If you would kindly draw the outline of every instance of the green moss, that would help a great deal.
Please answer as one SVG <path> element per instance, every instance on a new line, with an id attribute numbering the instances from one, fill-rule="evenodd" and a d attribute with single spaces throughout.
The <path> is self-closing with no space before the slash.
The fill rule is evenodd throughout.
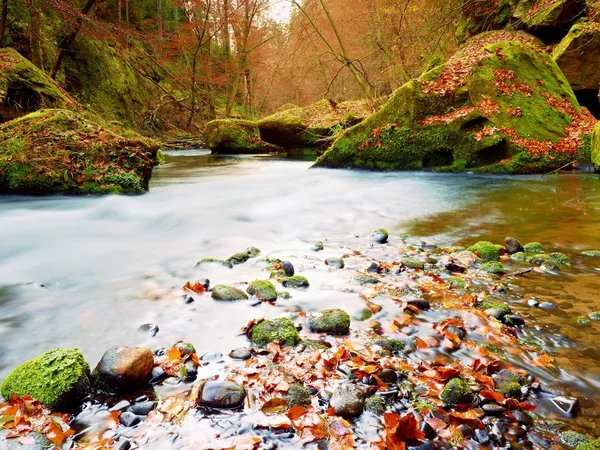
<path id="1" fill-rule="evenodd" d="M 600 121 L 595 127 L 592 135 L 591 146 L 591 160 L 595 167 L 596 171 L 600 171 Z"/>
<path id="2" fill-rule="evenodd" d="M 571 324 L 574 326 L 579 327 L 586 327 L 590 325 L 591 323 L 590 319 L 587 317 L 582 315 L 576 317 L 571 320 Z"/>
<path id="3" fill-rule="evenodd" d="M 182 342 L 178 342 L 173 346 L 175 347 L 182 351 L 184 355 L 193 354 L 191 353 L 196 353 L 196 350 L 193 344 L 189 343 Z"/>
<path id="4" fill-rule="evenodd" d="M 576 450 L 600 450 L 600 439 L 596 439 L 598 440 L 591 441 L 584 443 L 579 444 L 576 448 Z"/>
<path id="5" fill-rule="evenodd" d="M 487 241 L 480 241 L 473 245 L 468 248 L 468 250 L 476 254 L 485 261 L 498 261 L 500 258 L 500 250 L 504 248 L 500 245 L 497 245 Z"/>
<path id="6" fill-rule="evenodd" d="M 324 250 L 324 245 L 322 241 L 317 241 L 319 242 L 316 242 L 313 248 L 314 251 L 320 251 Z"/>
<path id="7" fill-rule="evenodd" d="M 257 345 L 261 346 L 265 346 L 271 342 L 277 342 L 282 341 L 285 345 L 292 346 L 298 344 L 300 341 L 300 337 L 292 321 L 287 318 L 278 318 L 280 319 L 265 320 L 255 325 L 252 331 L 252 342 Z"/>
<path id="8" fill-rule="evenodd" d="M 485 299 L 478 307 L 483 310 L 494 309 L 501 311 L 504 315 L 511 314 L 511 308 L 507 303 L 491 299 Z"/>
<path id="9" fill-rule="evenodd" d="M 57 410 L 74 408 L 90 392 L 89 367 L 84 357 L 78 349 L 57 349 L 46 352 L 39 356 L 22 364 L 11 372 L 0 387 L 0 392 L 5 399 L 9 399 L 13 393 L 19 396 L 29 395 L 51 408 Z"/>
<path id="10" fill-rule="evenodd" d="M 287 393 L 284 397 L 287 402 L 289 407 L 298 406 L 306 407 L 311 404 L 311 394 L 309 390 L 300 384 L 296 383 L 292 383 Z"/>
<path id="11" fill-rule="evenodd" d="M 233 119 L 225 119 L 208 122 L 204 130 L 204 136 L 207 144 L 215 153 L 268 153 L 281 150 L 261 140 L 259 130 L 255 122 Z"/>
<path id="12" fill-rule="evenodd" d="M 380 346 L 384 349 L 388 351 L 393 354 L 397 354 L 403 351 L 405 347 L 405 343 L 398 339 L 383 338 L 375 341 L 375 344 Z"/>
<path id="13" fill-rule="evenodd" d="M 353 319 L 360 322 L 368 320 L 373 316 L 373 312 L 368 308 L 363 308 L 352 316 L 352 320 Z"/>
<path id="14" fill-rule="evenodd" d="M 514 254 L 510 256 L 512 260 L 524 262 L 527 261 L 527 255 L 523 252 L 519 252 Z"/>
<path id="15" fill-rule="evenodd" d="M 309 282 L 306 277 L 297 275 L 290 277 L 286 277 L 281 280 L 281 282 L 284 287 L 295 288 L 305 288 L 309 287 Z"/>
<path id="16" fill-rule="evenodd" d="M 449 281 L 449 285 L 451 288 L 460 289 L 465 289 L 466 287 L 466 282 L 463 278 L 456 276 L 452 276 Z"/>
<path id="17" fill-rule="evenodd" d="M 501 370 L 496 376 L 495 380 L 496 390 L 502 394 L 507 397 L 517 397 L 517 398 L 521 396 L 521 388 L 525 382 L 525 380 L 521 375 L 505 370 Z"/>
<path id="18" fill-rule="evenodd" d="M 528 262 L 535 265 L 540 265 L 547 261 L 551 260 L 550 256 L 547 254 L 541 253 L 543 254 L 538 254 L 531 256 L 528 258 Z"/>
<path id="19" fill-rule="evenodd" d="M 574 448 L 584 444 L 588 444 L 592 441 L 589 437 L 578 432 L 569 430 L 570 431 L 564 431 L 559 434 L 561 443 Z"/>
<path id="20" fill-rule="evenodd" d="M 526 253 L 541 253 L 543 250 L 541 243 L 537 242 L 532 242 L 525 244 L 524 247 Z"/>
<path id="21" fill-rule="evenodd" d="M 590 257 L 600 257 L 600 250 L 588 250 L 582 252 L 582 255 Z"/>
<path id="22" fill-rule="evenodd" d="M 233 268 L 233 264 L 229 261 L 208 257 L 210 258 L 204 258 L 197 263 L 196 265 L 197 267 L 206 264 L 216 264 L 231 269 Z"/>
<path id="23" fill-rule="evenodd" d="M 473 393 L 467 382 L 460 378 L 452 378 L 445 386 L 440 395 L 440 399 L 446 404 L 451 405 L 469 405 L 474 399 Z"/>
<path id="24" fill-rule="evenodd" d="M 213 287 L 211 291 L 213 299 L 221 301 L 228 301 L 245 300 L 249 297 L 242 291 L 236 288 L 230 286 L 224 285 L 218 285 Z"/>
<path id="25" fill-rule="evenodd" d="M 506 273 L 503 266 L 500 262 L 494 261 L 490 261 L 492 262 L 487 262 L 482 265 L 482 270 L 485 272 L 492 274 L 498 275 L 502 275 Z"/>
<path id="26" fill-rule="evenodd" d="M 229 257 L 227 261 L 234 265 L 242 264 L 248 261 L 249 259 L 257 257 L 260 253 L 260 250 L 254 247 L 251 247 L 246 250 L 242 252 L 233 255 Z"/>
<path id="27" fill-rule="evenodd" d="M 379 279 L 374 277 L 363 275 L 359 275 L 353 279 L 353 280 L 362 285 L 368 285 L 377 284 L 381 281 Z"/>
<path id="28" fill-rule="evenodd" d="M 402 258 L 400 261 L 401 264 L 406 267 L 410 269 L 418 269 L 423 270 L 424 268 L 424 262 L 419 260 L 415 258 Z"/>
<path id="29" fill-rule="evenodd" d="M 262 280 L 258 280 L 251 282 L 246 291 L 250 295 L 255 296 L 262 300 L 267 301 L 273 301 L 277 300 L 278 296 L 274 285 L 270 281 Z"/>
<path id="30" fill-rule="evenodd" d="M 376 415 L 381 416 L 385 413 L 386 409 L 386 404 L 385 400 L 381 397 L 377 396 L 371 396 L 366 399 L 364 406 L 364 411 L 369 412 Z"/>
<path id="31" fill-rule="evenodd" d="M 309 315 L 308 324 L 311 331 L 317 333 L 327 333 L 333 335 L 345 335 L 349 333 L 350 323 L 350 316 L 345 311 L 337 309 L 328 309 Z"/>
<path id="32" fill-rule="evenodd" d="M 549 259 L 549 260 L 555 263 L 556 264 L 560 264 L 568 266 L 572 265 L 571 264 L 571 259 L 566 255 L 562 253 L 558 252 L 548 253 Z"/>
<path id="33" fill-rule="evenodd" d="M 590 319 L 594 321 L 600 321 L 600 311 L 595 311 L 588 314 L 589 319 Z"/>

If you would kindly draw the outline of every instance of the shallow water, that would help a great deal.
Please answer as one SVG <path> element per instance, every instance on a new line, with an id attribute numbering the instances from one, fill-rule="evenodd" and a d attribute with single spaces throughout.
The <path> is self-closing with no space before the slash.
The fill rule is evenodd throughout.
<path id="1" fill-rule="evenodd" d="M 562 370 L 556 380 L 589 398 L 600 383 L 600 351 L 598 343 L 600 324 L 594 322 L 584 329 L 571 325 L 572 317 L 600 309 L 600 258 L 582 258 L 580 250 L 600 248 L 600 178 L 595 175 L 567 175 L 543 177 L 498 177 L 420 173 L 380 173 L 309 169 L 309 162 L 261 157 L 215 157 L 202 150 L 169 153 L 166 164 L 156 169 L 149 194 L 132 197 L 0 197 L 0 380 L 18 363 L 54 347 L 80 347 L 92 365 L 113 345 L 147 345 L 155 349 L 182 340 L 194 343 L 200 355 L 214 350 L 224 353 L 247 342 L 238 332 L 249 320 L 335 306 L 355 313 L 365 305 L 354 291 L 344 289 L 352 277 L 339 272 L 333 277 L 321 260 L 351 252 L 354 245 L 364 247 L 373 228 L 385 227 L 396 233 L 408 232 L 440 244 L 468 244 L 481 239 L 501 242 L 507 234 L 524 241 L 540 241 L 548 251 L 562 251 L 572 256 L 575 264 L 560 275 L 532 273 L 511 281 L 513 305 L 532 324 L 538 324 L 522 336 L 556 356 Z M 204 257 L 225 258 L 250 246 L 256 246 L 267 256 L 290 260 L 311 282 L 311 288 L 278 305 L 222 304 L 203 297 L 185 305 L 178 290 L 187 280 L 209 278 L 213 285 L 251 282 L 266 265 L 257 258 L 232 270 L 221 268 L 195 268 L 195 262 Z M 530 308 L 525 301 L 531 297 L 557 305 L 556 309 Z M 305 257 L 316 240 L 323 240 L 327 249 L 313 258 Z M 144 323 L 158 324 L 160 332 L 153 337 L 137 329 Z M 584 417 L 592 421 L 596 407 Z"/>

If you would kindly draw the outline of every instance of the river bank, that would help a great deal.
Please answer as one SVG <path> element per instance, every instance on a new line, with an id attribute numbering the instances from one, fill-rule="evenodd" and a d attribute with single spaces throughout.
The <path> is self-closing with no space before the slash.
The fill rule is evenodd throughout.
<path id="1" fill-rule="evenodd" d="M 13 284 L 3 297 L 2 376 L 21 362 L 51 348 L 80 346 L 92 367 L 112 345 L 148 346 L 153 350 L 170 347 L 178 340 L 194 343 L 199 358 L 206 353 L 228 354 L 232 349 L 250 344 L 238 330 L 251 320 L 315 312 L 327 308 L 341 308 L 352 316 L 350 340 L 358 347 L 373 340 L 372 321 L 378 321 L 387 335 L 405 304 L 382 296 L 382 311 L 364 322 L 353 318 L 366 307 L 362 295 L 376 292 L 385 284 L 401 286 L 428 280 L 426 274 L 412 268 L 399 274 L 399 263 L 388 274 L 372 275 L 382 280 L 376 285 L 361 286 L 354 278 L 373 262 L 398 262 L 408 252 L 424 261 L 436 253 L 431 244 L 444 249 L 455 242 L 469 245 L 481 239 L 501 243 L 507 233 L 524 240 L 540 240 L 548 253 L 560 250 L 572 258 L 572 264 L 557 275 L 535 271 L 524 276 L 500 278 L 508 285 L 507 303 L 526 320 L 526 327 L 517 331 L 528 347 L 540 345 L 560 370 L 536 369 L 532 375 L 543 380 L 543 387 L 562 389 L 579 398 L 583 408 L 576 420 L 567 419 L 568 427 L 588 433 L 592 438 L 595 405 L 585 399 L 594 397 L 596 360 L 593 351 L 598 324 L 591 322 L 582 328 L 570 325 L 572 318 L 594 311 L 593 295 L 597 290 L 597 260 L 580 254 L 599 241 L 593 224 L 598 212 L 597 177 L 525 178 L 496 178 L 418 174 L 379 174 L 305 170 L 306 163 L 198 156 L 173 158 L 155 174 L 155 187 L 148 196 L 134 198 L 10 200 L 3 204 L 8 226 L 0 273 Z M 245 283 L 271 276 L 261 257 L 288 259 L 312 284 L 307 290 L 287 289 L 293 297 L 253 306 L 251 301 L 222 304 L 203 294 L 187 305 L 178 289 L 187 281 L 208 277 L 214 284 L 237 284 L 245 291 Z M 261 256 L 231 270 L 219 267 L 195 268 L 195 262 L 205 257 L 225 258 L 252 245 L 261 248 Z M 158 427 L 166 433 L 178 432 L 183 440 L 174 440 L 173 448 L 185 448 L 185 443 L 208 436 L 211 420 L 197 421 L 205 415 L 199 410 L 182 429 Z M 432 311 L 416 313 L 417 335 L 427 338 L 452 309 L 434 299 Z M 240 368 L 225 355 L 201 367 L 198 380 Z M 492 276 L 481 274 L 476 263 L 474 285 L 477 294 L 493 288 Z M 374 244 L 369 234 L 380 225 L 390 229 L 390 245 Z M 334 270 L 324 260 L 345 255 L 345 269 Z M 549 299 L 557 308 L 532 307 L 525 301 L 534 295 L 540 304 Z M 147 322 L 160 327 L 155 337 L 136 329 Z M 143 434 L 144 424 L 130 431 L 117 428 L 134 441 Z M 50 236 L 35 236 L 35 221 L 43 220 Z M 484 342 L 479 330 L 468 328 L 468 341 Z M 407 354 L 408 360 L 426 359 L 427 348 Z M 531 266 L 505 260 L 508 272 Z M 311 248 L 318 239 L 324 241 L 325 251 L 315 253 Z M 165 435 L 145 448 L 165 448 Z M 117 233 L 124 237 L 108 247 L 102 236 L 113 239 Z M 301 335 L 312 338 L 301 315 L 296 321 L 304 326 Z M 78 260 L 65 250 L 73 247 L 79 241 Z M 469 347 L 449 355 L 461 361 Z M 83 245 L 91 232 L 98 246 Z M 326 339 L 335 345 L 344 345 L 345 338 Z M 166 385 L 163 389 L 173 393 L 183 387 Z M 274 353 L 253 355 L 266 362 Z M 401 239 L 403 230 L 420 237 Z M 289 438 L 286 445 L 298 445 L 297 436 Z M 211 169 L 199 167 L 198 160 L 206 160 Z M 207 197 L 206 192 L 220 192 L 219 198 Z M 516 198 L 530 198 L 529 202 L 513 203 Z M 570 233 L 562 221 L 580 233 Z M 410 198 L 425 199 L 416 206 Z M 13 285 L 36 280 L 40 284 Z M 420 251 L 424 239 L 428 245 Z"/>

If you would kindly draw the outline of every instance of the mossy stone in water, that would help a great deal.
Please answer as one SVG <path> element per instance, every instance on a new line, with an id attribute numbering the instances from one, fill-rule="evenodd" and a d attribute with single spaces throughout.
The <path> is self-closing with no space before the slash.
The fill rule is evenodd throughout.
<path id="1" fill-rule="evenodd" d="M 473 401 L 474 397 L 472 390 L 466 381 L 460 378 L 452 378 L 445 386 L 440 395 L 440 399 L 445 403 L 449 405 L 468 405 Z"/>
<path id="2" fill-rule="evenodd" d="M 382 244 L 383 244 L 387 243 L 389 238 L 389 234 L 387 230 L 382 228 L 380 228 L 374 232 L 374 238 L 375 242 Z"/>
<path id="3" fill-rule="evenodd" d="M 386 409 L 386 404 L 385 400 L 381 397 L 377 396 L 372 396 L 366 399 L 364 407 L 364 411 L 372 413 L 376 415 L 381 416 L 385 413 Z"/>
<path id="4" fill-rule="evenodd" d="M 245 300 L 249 298 L 244 292 L 239 289 L 230 286 L 224 285 L 218 285 L 213 287 L 211 292 L 213 300 L 224 301 L 228 301 Z"/>
<path id="5" fill-rule="evenodd" d="M 504 247 L 500 245 L 497 245 L 487 241 L 480 241 L 468 248 L 468 250 L 476 254 L 485 261 L 498 261 L 500 258 L 500 252 Z"/>
<path id="6" fill-rule="evenodd" d="M 480 309 L 487 310 L 492 309 L 501 311 L 504 315 L 511 314 L 511 308 L 507 303 L 496 300 L 490 299 L 485 299 L 479 306 Z"/>
<path id="7" fill-rule="evenodd" d="M 249 294 L 257 297 L 262 300 L 267 301 L 273 301 L 277 300 L 278 296 L 277 292 L 274 285 L 270 281 L 262 280 L 256 280 L 249 285 L 246 291 Z"/>
<path id="8" fill-rule="evenodd" d="M 549 255 L 544 253 L 540 253 L 532 256 L 528 258 L 528 262 L 532 263 L 531 264 L 540 266 L 545 262 L 550 260 L 550 256 Z"/>
<path id="9" fill-rule="evenodd" d="M 521 397 L 521 386 L 525 383 L 525 379 L 520 375 L 509 371 L 505 369 L 503 369 L 494 376 L 495 386 L 496 384 L 496 390 L 502 394 L 507 397 Z"/>
<path id="10" fill-rule="evenodd" d="M 288 318 L 277 318 L 279 319 L 265 320 L 255 325 L 252 331 L 252 342 L 257 345 L 261 346 L 265 346 L 271 342 L 277 342 L 282 341 L 284 345 L 293 346 L 300 342 L 300 337 L 293 322 Z"/>
<path id="11" fill-rule="evenodd" d="M 492 274 L 498 275 L 502 275 L 506 273 L 503 266 L 500 262 L 494 261 L 492 262 L 487 262 L 482 265 L 482 270 L 485 272 Z"/>
<path id="12" fill-rule="evenodd" d="M 573 325 L 577 327 L 585 327 L 590 326 L 591 322 L 588 318 L 588 317 L 581 315 L 583 316 L 578 316 L 572 319 L 571 321 L 572 325 Z"/>
<path id="13" fill-rule="evenodd" d="M 459 289 L 465 289 L 466 287 L 466 282 L 463 278 L 455 276 L 450 278 L 449 282 L 449 286 L 452 288 Z"/>
<path id="14" fill-rule="evenodd" d="M 398 339 L 383 338 L 375 341 L 375 343 L 391 353 L 395 354 L 403 351 L 405 347 L 405 343 Z"/>
<path id="15" fill-rule="evenodd" d="M 207 258 L 204 258 L 197 263 L 196 265 L 197 267 L 206 264 L 214 264 L 218 265 L 232 269 L 233 267 L 232 263 L 229 261 L 224 260 L 220 259 L 210 258 L 211 257 Z"/>
<path id="16" fill-rule="evenodd" d="M 306 407 L 311 404 L 311 395 L 309 390 L 300 384 L 294 382 L 290 387 L 287 393 L 284 398 L 287 402 L 289 407 L 298 406 Z"/>
<path id="17" fill-rule="evenodd" d="M 580 444 L 576 447 L 576 450 L 600 450 L 600 438 L 596 440 Z"/>
<path id="18" fill-rule="evenodd" d="M 589 443 L 593 440 L 587 436 L 581 433 L 574 431 L 568 430 L 570 431 L 564 431 L 559 433 L 561 443 L 573 448 L 577 447 L 577 449 L 580 445 Z"/>
<path id="19" fill-rule="evenodd" d="M 317 241 L 313 247 L 313 250 L 316 251 L 320 251 L 324 250 L 324 245 L 322 241 Z"/>
<path id="20" fill-rule="evenodd" d="M 557 264 L 561 264 L 563 265 L 570 266 L 571 264 L 571 260 L 568 256 L 563 253 L 558 252 L 548 253 L 549 259 L 549 260 Z"/>
<path id="21" fill-rule="evenodd" d="M 591 320 L 596 321 L 600 321 L 600 311 L 595 311 L 590 313 L 589 312 L 588 316 Z"/>
<path id="22" fill-rule="evenodd" d="M 517 261 L 526 262 L 527 260 L 527 255 L 523 252 L 519 252 L 512 255 L 511 254 L 511 259 Z"/>
<path id="23" fill-rule="evenodd" d="M 582 252 L 582 255 L 590 257 L 600 257 L 600 250 L 588 250 Z"/>
<path id="24" fill-rule="evenodd" d="M 13 393 L 19 396 L 29 395 L 54 410 L 72 410 L 78 407 L 80 402 L 90 393 L 91 387 L 89 366 L 81 352 L 77 349 L 56 349 L 47 352 L 22 364 L 12 371 L 4 381 L 0 388 L 0 392 L 5 399 L 9 399 Z"/>
<path id="25" fill-rule="evenodd" d="M 309 317 L 308 324 L 311 331 L 317 333 L 327 333 L 333 335 L 345 335 L 349 333 L 350 323 L 350 316 L 345 311 L 338 309 L 328 309 L 310 315 Z"/>
<path id="26" fill-rule="evenodd" d="M 531 242 L 529 243 L 528 243 L 523 246 L 526 253 L 539 253 L 543 251 L 543 248 L 540 242 Z"/>
<path id="27" fill-rule="evenodd" d="M 418 269 L 423 270 L 424 268 L 424 262 L 419 260 L 415 258 L 402 258 L 400 261 L 402 265 L 410 269 Z"/>
<path id="28" fill-rule="evenodd" d="M 281 282 L 284 287 L 297 288 L 305 288 L 309 287 L 309 281 L 304 276 L 300 276 L 296 275 L 291 277 L 286 277 L 281 280 Z"/>
<path id="29" fill-rule="evenodd" d="M 352 316 L 353 319 L 359 321 L 365 321 L 369 319 L 373 316 L 373 312 L 368 308 L 363 308 Z"/>
<path id="30" fill-rule="evenodd" d="M 248 261 L 249 259 L 257 257 L 260 253 L 259 248 L 251 247 L 246 250 L 242 252 L 235 254 L 228 258 L 227 262 L 228 261 L 233 265 L 237 265 L 242 264 Z"/>

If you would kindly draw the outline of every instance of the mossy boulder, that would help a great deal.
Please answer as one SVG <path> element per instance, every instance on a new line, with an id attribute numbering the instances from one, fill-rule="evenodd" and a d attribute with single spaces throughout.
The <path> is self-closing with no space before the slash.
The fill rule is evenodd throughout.
<path id="1" fill-rule="evenodd" d="M 371 396 L 366 399 L 364 406 L 364 411 L 369 412 L 376 415 L 381 416 L 385 413 L 386 409 L 386 402 L 382 397 L 378 396 Z"/>
<path id="2" fill-rule="evenodd" d="M 576 448 L 576 450 L 600 450 L 600 439 L 596 439 L 598 440 L 590 441 L 585 443 L 579 444 Z"/>
<path id="3" fill-rule="evenodd" d="M 494 261 L 490 261 L 492 262 L 487 262 L 482 265 L 482 270 L 485 272 L 496 275 L 504 275 L 506 272 L 503 266 L 500 262 Z"/>
<path id="4" fill-rule="evenodd" d="M 423 270 L 424 268 L 424 262 L 418 259 L 409 257 L 405 257 L 400 260 L 400 264 L 401 263 L 403 267 L 410 269 L 418 269 Z"/>
<path id="5" fill-rule="evenodd" d="M 524 377 L 518 374 L 509 371 L 504 369 L 494 375 L 494 379 L 496 390 L 502 394 L 507 397 L 517 397 L 517 398 L 521 396 L 521 388 L 525 383 Z"/>
<path id="6" fill-rule="evenodd" d="M 518 25 L 523 27 L 532 33 L 549 42 L 556 42 L 567 33 L 572 24 L 584 14 L 586 7 L 586 0 L 520 0 L 513 14 L 513 18 L 517 21 Z"/>
<path id="7" fill-rule="evenodd" d="M 474 253 L 478 256 L 485 261 L 499 261 L 501 252 L 504 248 L 503 246 L 494 244 L 490 242 L 486 241 L 480 241 L 468 248 L 468 250 Z"/>
<path id="8" fill-rule="evenodd" d="M 84 398 L 91 393 L 90 371 L 89 366 L 81 352 L 77 349 L 56 349 L 45 353 L 20 365 L 9 374 L 0 387 L 0 392 L 5 399 L 9 399 L 14 394 L 20 396 L 29 395 L 54 410 L 69 411 L 76 409 Z"/>
<path id="9" fill-rule="evenodd" d="M 248 249 L 242 252 L 237 253 L 228 258 L 227 261 L 233 265 L 243 264 L 252 258 L 256 258 L 260 253 L 260 249 L 253 247 L 249 247 Z"/>
<path id="10" fill-rule="evenodd" d="M 463 378 L 452 378 L 445 386 L 440 395 L 440 399 L 446 404 L 451 405 L 469 405 L 474 399 L 474 394 L 468 383 Z"/>
<path id="11" fill-rule="evenodd" d="M 571 430 L 567 431 L 559 432 L 560 442 L 572 448 L 579 448 L 579 446 L 592 442 L 591 438 L 581 433 Z"/>
<path id="12" fill-rule="evenodd" d="M 592 135 L 591 146 L 591 160 L 595 167 L 596 171 L 600 171 L 600 121 L 595 127 Z"/>
<path id="13" fill-rule="evenodd" d="M 502 29 L 507 26 L 518 3 L 518 0 L 477 0 L 464 4 L 460 9 L 460 16 L 458 19 L 455 34 L 458 41 L 462 43 L 477 34 L 487 31 Z"/>
<path id="14" fill-rule="evenodd" d="M 212 264 L 217 265 L 231 269 L 233 268 L 233 264 L 229 261 L 220 259 L 217 259 L 210 257 L 206 258 L 204 258 L 197 263 L 196 266 L 198 267 L 204 265 Z"/>
<path id="15" fill-rule="evenodd" d="M 523 33 L 500 31 L 481 34 L 472 39 L 445 64 L 426 73 L 398 89 L 381 109 L 364 121 L 341 134 L 330 149 L 315 163 L 316 167 L 344 167 L 379 170 L 436 169 L 454 171 L 473 170 L 496 173 L 532 173 L 552 170 L 576 159 L 582 161 L 589 160 L 589 136 L 596 121 L 588 111 L 581 108 L 568 82 L 556 64 L 533 37 Z"/>
<path id="16" fill-rule="evenodd" d="M 278 296 L 275 286 L 269 281 L 265 280 L 257 280 L 250 283 L 246 291 L 249 295 L 256 296 L 261 300 L 268 301 L 273 301 L 277 300 Z"/>
<path id="17" fill-rule="evenodd" d="M 218 285 L 213 287 L 211 291 L 211 295 L 214 300 L 223 301 L 228 301 L 247 300 L 248 296 L 241 290 L 230 286 L 224 285 Z"/>
<path id="18" fill-rule="evenodd" d="M 600 24 L 593 22 L 582 22 L 574 25 L 560 43 L 554 49 L 552 56 L 575 91 L 586 90 L 591 90 L 598 91 L 600 84 L 600 61 L 598 57 L 600 53 Z"/>
<path id="19" fill-rule="evenodd" d="M 309 280 L 305 277 L 296 275 L 291 277 L 285 277 L 281 279 L 281 282 L 284 287 L 295 288 L 305 288 L 309 287 Z"/>
<path id="20" fill-rule="evenodd" d="M 209 148 L 215 153 L 246 153 L 250 154 L 255 153 L 269 153 L 281 151 L 281 149 L 276 147 L 261 140 L 260 133 L 256 123 L 250 121 L 234 119 L 224 119 L 209 122 L 204 129 L 204 137 Z"/>
<path id="21" fill-rule="evenodd" d="M 298 406 L 305 407 L 311 405 L 311 394 L 309 390 L 302 385 L 297 383 L 291 384 L 287 393 L 284 397 L 287 402 L 289 407 Z"/>
<path id="22" fill-rule="evenodd" d="M 14 119 L 43 108 L 60 108 L 80 111 L 84 108 L 52 79 L 12 48 L 2 48 L 0 52 L 0 123 Z"/>
<path id="23" fill-rule="evenodd" d="M 367 117 L 374 109 L 368 101 L 350 101 L 338 103 L 327 100 L 322 100 L 314 104 L 304 107 L 291 107 L 279 110 L 275 113 L 258 121 L 257 125 L 260 131 L 260 137 L 267 142 L 284 147 L 311 147 L 320 145 L 320 141 L 334 135 L 340 130 L 355 124 Z"/>
<path id="24" fill-rule="evenodd" d="M 398 354 L 403 351 L 406 346 L 404 342 L 398 339 L 388 338 L 382 338 L 375 341 L 375 344 L 379 346 L 393 354 Z"/>
<path id="25" fill-rule="evenodd" d="M 537 242 L 531 242 L 524 245 L 524 249 L 526 253 L 540 253 L 543 251 L 543 247 L 541 243 Z"/>
<path id="26" fill-rule="evenodd" d="M 116 193 L 141 193 L 147 191 L 160 146 L 157 142 L 126 130 L 106 124 L 102 119 L 89 113 L 80 113 L 63 109 L 44 109 L 0 125 L 0 193 L 47 194 L 93 194 Z"/>
<path id="27" fill-rule="evenodd" d="M 265 346 L 271 342 L 282 342 L 284 345 L 293 346 L 300 342 L 300 337 L 293 322 L 288 318 L 277 318 L 279 319 L 264 320 L 257 324 L 253 327 L 251 339 L 254 345 Z"/>
<path id="28" fill-rule="evenodd" d="M 310 331 L 316 333 L 325 333 L 333 335 L 345 335 L 349 333 L 350 325 L 351 320 L 349 314 L 342 310 L 338 309 L 330 309 L 312 313 L 308 319 L 308 323 Z"/>

